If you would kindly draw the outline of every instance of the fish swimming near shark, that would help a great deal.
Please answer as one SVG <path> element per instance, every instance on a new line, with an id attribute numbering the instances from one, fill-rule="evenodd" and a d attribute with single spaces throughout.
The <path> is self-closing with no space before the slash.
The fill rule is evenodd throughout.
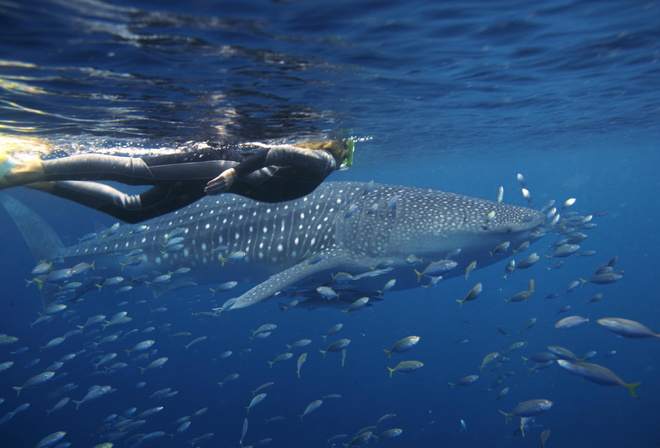
<path id="1" fill-rule="evenodd" d="M 343 307 L 362 296 L 378 296 L 387 282 L 396 278 L 392 291 L 434 285 L 438 278 L 419 274 L 428 265 L 451 257 L 457 267 L 442 274 L 444 278 L 461 275 L 475 260 L 480 268 L 505 258 L 489 253 L 506 241 L 515 247 L 525 241 L 533 241 L 543 235 L 544 215 L 536 210 L 436 190 L 405 186 L 352 182 L 326 182 L 306 197 L 282 203 L 262 203 L 230 194 L 206 197 L 183 209 L 138 225 L 115 226 L 76 245 L 65 247 L 54 230 L 34 212 L 7 194 L 0 195 L 0 201 L 19 228 L 36 260 L 52 264 L 51 271 L 33 279 L 40 287 L 45 304 L 77 300 L 106 284 L 125 290 L 144 285 L 158 294 L 184 287 L 239 281 L 238 295 L 229 309 L 245 308 L 275 296 L 291 296 L 310 304 L 332 305 L 335 301 Z M 79 275 L 61 275 L 81 262 L 94 267 Z M 316 290 L 320 286 L 328 286 L 338 293 L 335 299 L 322 298 Z M 411 255 L 422 263 L 414 267 L 407 261 Z M 342 282 L 332 280 L 342 273 Z M 73 282 L 75 287 L 63 287 Z"/>

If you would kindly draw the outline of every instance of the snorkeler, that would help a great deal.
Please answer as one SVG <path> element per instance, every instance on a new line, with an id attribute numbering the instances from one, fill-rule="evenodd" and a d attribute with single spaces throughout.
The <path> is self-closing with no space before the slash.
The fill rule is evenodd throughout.
<path id="1" fill-rule="evenodd" d="M 0 190 L 17 186 L 25 186 L 79 203 L 129 223 L 136 223 L 177 210 L 205 196 L 229 192 L 263 202 L 282 202 L 302 197 L 312 192 L 333 171 L 352 165 L 354 145 L 351 140 L 333 140 L 322 142 L 306 142 L 293 145 L 270 145 L 259 143 L 244 144 L 239 148 L 207 148 L 197 151 L 141 158 L 93 154 L 77 155 L 56 159 L 32 161 L 21 163 L 5 154 L 0 154 Z M 135 195 L 125 193 L 105 184 L 94 181 L 114 181 L 129 185 L 152 185 L 150 189 Z"/>

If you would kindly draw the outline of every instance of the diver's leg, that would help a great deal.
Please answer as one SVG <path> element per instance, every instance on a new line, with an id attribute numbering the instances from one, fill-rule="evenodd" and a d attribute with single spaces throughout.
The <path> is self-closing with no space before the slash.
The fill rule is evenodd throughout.
<path id="1" fill-rule="evenodd" d="M 228 160 L 210 160 L 198 161 L 190 160 L 186 154 L 176 154 L 145 159 L 95 154 L 87 154 L 35 162 L 17 163 L 9 168 L 5 175 L 0 177 L 0 189 L 24 185 L 35 182 L 72 180 L 87 181 L 97 181 L 102 180 L 115 181 L 131 185 L 167 185 L 171 182 L 197 180 L 210 180 L 227 169 L 237 165 L 237 162 Z"/>
<path id="2" fill-rule="evenodd" d="M 141 221 L 139 214 L 141 210 L 141 199 L 139 195 L 129 195 L 107 185 L 100 183 L 84 181 L 50 181 L 48 182 L 38 182 L 25 185 L 26 187 L 51 194 L 103 212 L 121 220 L 132 223 Z"/>
<path id="3" fill-rule="evenodd" d="M 115 181 L 131 185 L 143 185 L 152 183 L 153 176 L 145 162 L 139 158 L 94 154 L 86 154 L 42 161 L 45 180 L 51 181 L 66 180 L 102 180 Z"/>
<path id="4" fill-rule="evenodd" d="M 204 195 L 201 188 L 197 189 L 200 193 L 175 190 L 169 188 L 153 187 L 138 195 L 130 195 L 122 192 L 105 184 L 87 181 L 57 181 L 55 182 L 39 182 L 26 185 L 27 187 L 48 193 L 83 205 L 107 214 L 128 223 L 136 223 L 168 213 L 190 204 Z"/>
<path id="5" fill-rule="evenodd" d="M 142 159 L 136 158 L 94 154 L 86 154 L 41 161 L 33 161 L 18 164 L 6 173 L 0 180 L 0 189 L 29 184 L 35 182 L 69 180 L 106 180 L 115 181 L 132 185 L 139 185 L 152 184 L 154 177 L 149 168 Z"/>
<path id="6" fill-rule="evenodd" d="M 5 155 L 0 175 L 0 189 L 10 188 L 11 187 L 44 180 L 42 163 L 39 161 L 23 162 L 19 162 Z"/>
<path id="7" fill-rule="evenodd" d="M 163 215 L 180 209 L 195 202 L 205 196 L 202 185 L 191 186 L 187 185 L 180 188 L 158 187 L 153 187 L 141 194 L 140 195 L 143 215 L 145 219 Z"/>

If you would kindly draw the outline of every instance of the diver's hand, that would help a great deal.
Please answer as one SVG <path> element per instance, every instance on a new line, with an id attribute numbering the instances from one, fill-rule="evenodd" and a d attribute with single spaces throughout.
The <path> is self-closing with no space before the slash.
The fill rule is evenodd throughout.
<path id="1" fill-rule="evenodd" d="M 222 172 L 220 175 L 208 182 L 204 190 L 207 195 L 215 195 L 223 193 L 229 190 L 232 185 L 238 177 L 234 168 L 230 168 Z"/>

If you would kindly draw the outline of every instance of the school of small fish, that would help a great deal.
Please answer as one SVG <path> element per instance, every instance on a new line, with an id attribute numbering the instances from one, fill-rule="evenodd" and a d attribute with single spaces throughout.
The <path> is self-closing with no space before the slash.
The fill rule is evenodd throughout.
<path id="1" fill-rule="evenodd" d="M 6 428 L 22 419 L 55 419 L 63 413 L 69 417 L 58 421 L 61 429 L 46 435 L 35 425 L 35 448 L 73 446 L 66 437 L 79 430 L 75 416 L 84 413 L 95 416 L 97 427 L 85 429 L 94 448 L 160 446 L 173 439 L 178 445 L 264 447 L 276 440 L 276 426 L 293 418 L 299 431 L 319 418 L 328 421 L 345 406 L 359 407 L 361 398 L 343 396 L 316 383 L 317 394 L 292 398 L 284 395 L 278 380 L 285 373 L 289 382 L 311 385 L 320 368 L 338 375 L 346 375 L 349 369 L 360 369 L 361 350 L 380 352 L 382 377 L 394 385 L 410 382 L 424 371 L 423 366 L 438 361 L 416 353 L 417 345 L 424 343 L 422 336 L 401 334 L 378 346 L 365 347 L 364 338 L 356 341 L 355 330 L 365 324 L 356 316 L 378 313 L 375 297 L 364 296 L 337 310 L 325 310 L 340 322 L 321 330 L 296 330 L 297 299 L 281 305 L 278 323 L 267 322 L 244 334 L 244 343 L 225 346 L 217 328 L 237 314 L 224 312 L 232 305 L 225 294 L 241 282 L 227 281 L 186 303 L 196 306 L 180 320 L 181 304 L 143 296 L 130 304 L 121 294 L 131 292 L 134 284 L 121 277 L 98 278 L 98 299 L 87 299 L 79 305 L 66 300 L 79 285 L 75 278 L 100 268 L 92 263 L 81 263 L 70 268 L 53 270 L 52 263 L 40 263 L 31 270 L 30 285 L 60 285 L 62 302 L 49 305 L 29 324 L 30 337 L 0 334 L 0 424 Z M 591 285 L 595 288 L 622 280 L 624 272 L 616 268 L 617 256 L 599 264 L 591 275 L 579 278 L 540 299 L 534 276 L 536 270 L 558 270 L 569 260 L 596 255 L 580 246 L 587 237 L 582 231 L 595 227 L 594 215 L 582 215 L 568 210 L 577 201 L 572 198 L 557 206 L 553 200 L 541 208 L 551 226 L 548 230 L 560 236 L 548 248 L 526 255 L 529 242 L 513 249 L 508 241 L 488 250 L 491 257 L 515 256 L 505 265 L 502 282 L 522 282 L 527 289 L 502 298 L 491 285 L 472 279 L 479 275 L 476 262 L 460 267 L 467 285 L 464 297 L 455 297 L 457 314 L 497 296 L 503 313 L 532 300 L 558 301 Z M 599 355 L 592 351 L 580 356 L 561 346 L 534 346 L 525 339 L 505 344 L 464 366 L 466 374 L 435 382 L 457 393 L 501 371 L 483 390 L 503 409 L 493 408 L 505 416 L 505 423 L 520 419 L 514 434 L 524 436 L 542 426 L 543 414 L 554 407 L 549 398 L 530 396 L 505 404 L 516 393 L 515 374 L 539 374 L 547 368 L 560 369 L 600 386 L 620 386 L 636 399 L 641 383 L 624 380 L 606 366 L 592 361 Z M 368 421 L 355 421 L 355 428 L 337 427 L 337 435 L 323 435 L 313 446 L 363 446 L 384 439 L 400 439 L 406 447 L 406 429 L 396 427 L 397 414 L 390 413 Z M 631 339 L 660 338 L 660 334 L 637 321 L 621 317 L 598 317 L 571 315 L 543 325 L 556 334 L 602 327 L 617 336 Z M 410 273 L 428 293 L 445 272 L 459 268 L 448 253 L 445 260 L 424 260 L 409 254 Z M 241 422 L 233 433 L 219 434 L 212 425 L 200 423 L 208 410 L 218 415 L 236 414 Z M 175 272 L 155 273 L 142 281 L 148 289 L 169 283 L 173 277 L 185 274 L 191 268 L 183 266 Z M 185 250 L 185 228 L 170 233 L 162 243 L 163 253 Z M 514 330 L 495 327 L 507 339 L 515 333 L 522 337 L 542 325 L 541 318 L 531 317 Z M 244 259 L 244 252 L 225 253 L 222 247 L 214 249 L 221 266 Z M 312 290 L 329 302 L 339 295 L 331 286 L 321 285 Z M 140 252 L 121 255 L 121 267 L 141 264 Z M 207 360 L 205 370 L 185 372 L 191 357 Z M 518 175 L 523 197 L 533 206 L 532 196 L 523 175 Z M 242 370 L 243 360 L 259 358 L 263 369 Z M 200 405 L 194 409 L 183 409 L 177 400 L 183 395 Z M 387 294 L 397 280 L 384 278 L 378 297 Z M 468 431 L 469 415 L 455 420 L 459 432 Z M 331 277 L 336 284 L 349 281 L 350 274 L 338 272 Z M 117 311 L 93 305 L 95 300 L 108 300 Z M 536 431 L 544 447 L 551 430 Z M 604 294 L 599 292 L 587 304 L 597 303 Z M 52 335 L 49 326 L 67 330 Z M 616 352 L 602 354 L 604 364 Z M 502 201 L 503 187 L 498 188 L 497 203 Z M 552 290 L 551 285 L 543 285 L 543 295 Z M 104 232 L 110 236 L 119 226 L 114 226 Z M 569 311 L 570 305 L 564 305 L 558 313 Z M 132 405 L 148 401 L 150 407 Z M 96 308 L 103 310 L 101 314 L 90 314 Z M 545 257 L 549 266 L 540 266 Z M 493 217 L 486 217 L 485 228 Z"/>

